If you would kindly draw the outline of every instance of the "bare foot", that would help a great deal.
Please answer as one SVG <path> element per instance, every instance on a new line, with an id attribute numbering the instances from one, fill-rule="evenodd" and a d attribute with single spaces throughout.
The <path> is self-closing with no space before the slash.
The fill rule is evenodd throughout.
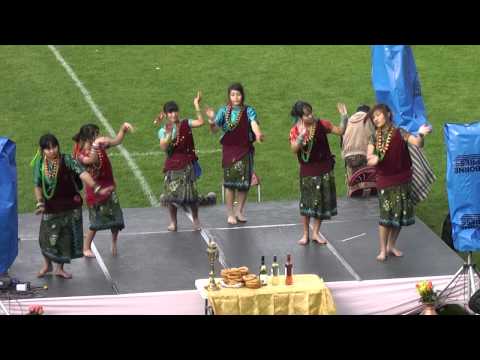
<path id="1" fill-rule="evenodd" d="M 311 239 L 322 245 L 324 245 L 328 243 L 328 242 L 325 238 L 321 233 L 317 234 L 313 234 Z"/>
<path id="2" fill-rule="evenodd" d="M 237 219 L 235 217 L 231 216 L 229 216 L 227 220 L 228 224 L 235 225 L 237 224 Z"/>
<path id="3" fill-rule="evenodd" d="M 56 269 L 55 275 L 56 275 L 63 278 L 67 279 L 71 279 L 72 278 L 72 274 L 67 272 L 63 270 L 58 269 L 57 271 Z"/>
<path id="4" fill-rule="evenodd" d="M 403 255 L 403 253 L 399 250 L 395 248 L 389 248 L 391 249 L 387 249 L 387 253 L 391 254 L 397 257 L 402 257 Z"/>
<path id="5" fill-rule="evenodd" d="M 44 277 L 45 275 L 53 270 L 52 264 L 50 263 L 46 268 L 45 266 L 37 273 L 37 277 L 40 278 Z"/>
<path id="6" fill-rule="evenodd" d="M 309 241 L 308 236 L 304 235 L 298 242 L 298 244 L 303 245 L 309 244 L 308 243 Z"/>
<path id="7" fill-rule="evenodd" d="M 239 214 L 237 215 L 236 216 L 236 220 L 241 223 L 245 223 L 247 222 L 247 218 L 244 216 L 240 214 Z"/>
<path id="8" fill-rule="evenodd" d="M 177 231 L 177 225 L 175 223 L 171 223 L 167 228 L 168 231 L 172 231 L 173 232 Z"/>
<path id="9" fill-rule="evenodd" d="M 384 252 L 380 252 L 378 256 L 375 258 L 379 261 L 383 262 L 385 261 L 387 257 L 385 253 Z"/>
<path id="10" fill-rule="evenodd" d="M 89 249 L 85 250 L 84 249 L 83 253 L 85 257 L 91 258 L 95 258 L 95 256 L 93 252 Z"/>

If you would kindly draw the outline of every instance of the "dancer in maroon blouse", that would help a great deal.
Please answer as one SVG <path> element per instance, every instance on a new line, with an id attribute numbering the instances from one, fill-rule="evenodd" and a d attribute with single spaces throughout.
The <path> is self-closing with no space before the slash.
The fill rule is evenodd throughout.
<path id="1" fill-rule="evenodd" d="M 194 99 L 194 103 L 197 119 L 186 119 L 180 120 L 178 105 L 173 101 L 168 102 L 164 105 L 163 110 L 154 122 L 159 125 L 166 117 L 168 122 L 159 130 L 158 136 L 160 141 L 160 148 L 168 154 L 163 169 L 165 174 L 164 183 L 164 191 L 162 203 L 169 208 L 171 222 L 167 229 L 170 231 L 177 231 L 177 206 L 189 206 L 192 212 L 193 226 L 195 230 L 200 230 L 201 226 L 198 217 L 198 193 L 196 183 L 197 178 L 200 176 L 200 169 L 197 156 L 196 155 L 192 129 L 203 126 L 204 122 L 200 107 L 201 94 L 199 91 Z"/>
<path id="2" fill-rule="evenodd" d="M 294 124 L 290 132 L 290 142 L 291 150 L 296 154 L 300 167 L 300 213 L 303 219 L 304 230 L 303 236 L 298 243 L 305 246 L 309 241 L 309 231 L 310 217 L 314 218 L 312 239 L 321 245 L 328 242 L 320 232 L 321 221 L 329 219 L 337 214 L 336 190 L 334 172 L 334 157 L 330 150 L 327 134 L 333 134 L 341 136 L 344 132 L 345 126 L 345 119 L 339 128 L 329 121 L 315 118 L 311 104 L 301 101 L 297 101 L 292 108 L 291 114 Z"/>
<path id="3" fill-rule="evenodd" d="M 93 124 L 87 124 L 81 127 L 78 134 L 73 137 L 75 143 L 73 155 L 87 170 L 97 183 L 101 186 L 112 190 L 111 194 L 104 196 L 96 193 L 94 188 L 88 186 L 85 188 L 87 207 L 88 205 L 90 225 L 84 244 L 84 256 L 89 257 L 95 257 L 91 249 L 91 244 L 98 230 L 110 230 L 112 234 L 112 255 L 117 256 L 117 242 L 119 232 L 125 227 L 124 223 L 123 214 L 116 191 L 116 185 L 114 178 L 111 164 L 107 154 L 106 149 L 118 145 L 122 143 L 126 133 L 133 130 L 132 124 L 124 123 L 115 138 L 111 138 L 99 135 L 99 129 L 97 125 Z"/>
<path id="4" fill-rule="evenodd" d="M 251 106 L 245 104 L 245 96 L 243 86 L 238 83 L 234 83 L 227 89 L 228 97 L 228 101 L 227 105 L 221 107 L 216 113 L 212 108 L 207 108 L 206 112 L 212 134 L 222 129 L 222 135 L 220 141 L 222 145 L 222 165 L 224 172 L 224 186 L 226 194 L 225 199 L 227 210 L 227 222 L 230 224 L 244 223 L 248 221 L 245 215 L 245 207 L 254 171 L 254 148 L 253 143 L 256 141 L 260 143 L 264 141 L 264 136 L 261 131 L 255 109 Z M 238 203 L 238 207 L 234 210 L 234 205 L 235 195 L 237 195 Z"/>
<path id="5" fill-rule="evenodd" d="M 402 129 L 396 128 L 392 121 L 392 113 L 387 105 L 378 104 L 370 110 L 370 117 L 376 129 L 369 142 L 367 156 L 368 166 L 377 166 L 377 185 L 380 211 L 379 232 L 380 251 L 377 257 L 378 261 L 385 261 L 389 254 L 399 257 L 404 254 L 395 247 L 402 226 L 414 224 L 415 220 L 414 207 L 411 197 L 412 164 L 409 153 L 407 142 L 419 146 L 423 146 L 424 136 L 431 132 L 431 128 L 423 124 L 419 129 L 419 135 L 415 136 Z"/>

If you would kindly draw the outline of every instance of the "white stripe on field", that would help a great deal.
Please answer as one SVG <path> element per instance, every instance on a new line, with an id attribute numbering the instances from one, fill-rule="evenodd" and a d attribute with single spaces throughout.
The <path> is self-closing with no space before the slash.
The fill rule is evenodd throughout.
<path id="1" fill-rule="evenodd" d="M 111 137 L 116 137 L 116 134 L 109 122 L 103 115 L 93 100 L 89 92 L 78 78 L 72 69 L 59 52 L 53 45 L 49 45 L 48 47 L 53 53 L 62 66 L 63 66 L 83 95 L 86 101 L 96 116 L 104 126 Z M 160 203 L 155 197 L 150 187 L 138 166 L 132 158 L 129 152 L 121 145 L 117 145 L 118 149 L 125 158 L 130 168 L 139 182 L 152 207 L 159 207 Z"/>
<path id="2" fill-rule="evenodd" d="M 103 272 L 107 279 L 108 280 L 109 280 L 112 287 L 115 293 L 115 294 L 119 294 L 119 292 L 118 288 L 112 278 L 101 256 L 94 243 L 92 241 L 91 247 L 93 254 L 94 252 L 95 258 L 96 260 Z"/>
<path id="3" fill-rule="evenodd" d="M 366 233 L 364 233 L 354 236 L 352 236 L 352 237 L 341 240 L 343 242 L 351 240 L 355 238 L 356 238 L 366 235 Z"/>
<path id="4" fill-rule="evenodd" d="M 149 152 L 130 152 L 131 156 L 136 157 L 144 157 L 157 156 L 161 156 L 165 155 L 165 152 L 157 151 L 153 151 Z M 200 154 L 208 154 L 217 153 L 221 152 L 221 149 L 216 149 L 212 150 L 196 150 L 195 153 Z M 118 156 L 118 154 L 116 153 L 112 153 L 111 152 L 110 157 Z"/>
<path id="5" fill-rule="evenodd" d="M 327 248 L 331 251 L 333 255 L 335 255 L 340 262 L 351 275 L 358 281 L 362 280 L 358 273 L 353 269 L 353 268 L 338 252 L 323 234 L 322 233 L 323 238 L 327 240 L 327 245 L 326 243 Z M 310 229 L 314 230 L 313 229 L 313 227 L 310 223 Z"/>

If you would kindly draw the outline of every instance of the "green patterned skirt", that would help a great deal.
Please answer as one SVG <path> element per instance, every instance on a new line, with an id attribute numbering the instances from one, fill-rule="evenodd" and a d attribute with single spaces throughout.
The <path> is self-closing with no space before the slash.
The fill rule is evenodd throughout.
<path id="1" fill-rule="evenodd" d="M 407 183 L 401 185 L 389 187 L 384 189 L 378 190 L 378 195 L 380 211 L 380 220 L 378 224 L 389 227 L 398 227 L 411 225 L 415 223 L 415 217 L 414 206 L 410 196 L 410 190 L 411 184 Z"/>
<path id="2" fill-rule="evenodd" d="M 171 204 L 176 204 L 180 206 L 194 205 L 198 205 L 198 193 L 196 183 L 196 178 L 193 166 L 192 164 L 188 164 L 184 169 L 178 170 L 168 170 L 164 179 L 164 192 L 162 195 L 161 201 L 162 205 L 167 206 Z"/>
<path id="3" fill-rule="evenodd" d="M 300 177 L 300 213 L 302 216 L 306 216 L 324 220 L 330 219 L 333 216 L 337 215 L 336 189 L 335 184 L 334 169 L 329 172 L 320 176 L 312 176 Z"/>
<path id="4" fill-rule="evenodd" d="M 88 208 L 89 212 L 89 216 L 90 224 L 89 229 L 95 231 L 108 229 L 117 230 L 121 230 L 125 227 L 124 222 L 122 210 L 120 206 L 118 197 L 114 191 L 111 195 L 106 202 L 101 204 L 92 206 Z"/>
<path id="5" fill-rule="evenodd" d="M 51 261 L 61 264 L 66 263 L 70 263 L 71 259 L 83 257 L 83 233 L 82 210 L 81 208 L 71 210 L 54 214 L 43 214 L 40 226 L 39 242 L 42 254 Z"/>
<path id="6" fill-rule="evenodd" d="M 224 169 L 224 187 L 229 189 L 243 191 L 248 191 L 250 188 L 251 180 L 253 169 L 253 154 L 251 152 L 246 155 L 240 160 L 234 163 L 229 167 Z"/>

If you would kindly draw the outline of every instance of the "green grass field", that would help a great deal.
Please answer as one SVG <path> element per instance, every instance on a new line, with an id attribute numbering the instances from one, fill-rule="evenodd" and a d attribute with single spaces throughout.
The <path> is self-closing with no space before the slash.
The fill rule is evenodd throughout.
<path id="1" fill-rule="evenodd" d="M 289 109 L 296 100 L 303 99 L 311 103 L 317 116 L 338 122 L 336 102 L 346 102 L 350 114 L 361 103 L 374 104 L 374 95 L 371 83 L 370 46 L 58 46 L 57 48 L 89 91 L 94 101 L 116 131 L 125 120 L 137 127 L 135 133 L 128 134 L 124 143 L 158 198 L 163 189 L 162 170 L 164 156 L 160 151 L 153 120 L 165 102 L 173 99 L 179 102 L 181 117 L 194 117 L 193 99 L 197 89 L 203 92 L 203 105 L 218 107 L 226 101 L 226 89 L 231 82 L 240 81 L 245 85 L 247 103 L 256 108 L 266 141 L 256 146 L 256 169 L 264 185 L 262 189 L 264 201 L 298 199 L 298 166 L 295 157 L 289 152 L 288 136 L 290 125 Z M 19 212 L 32 212 L 34 208 L 32 173 L 29 163 L 35 152 L 39 136 L 49 131 L 58 136 L 63 152 L 71 152 L 71 138 L 83 123 L 93 122 L 102 127 L 77 87 L 47 46 L 0 46 L 1 65 L 0 70 L 0 134 L 17 142 Z M 417 207 L 417 215 L 438 235 L 448 209 L 445 182 L 446 154 L 443 139 L 443 123 L 448 122 L 469 122 L 480 119 L 478 103 L 479 84 L 477 77 L 480 46 L 413 46 L 427 112 L 435 131 L 426 139 L 426 152 L 438 179 L 428 200 Z M 217 135 L 211 135 L 206 126 L 193 132 L 204 174 L 199 182 L 200 192 L 219 191 L 222 177 L 220 152 L 201 152 L 220 149 Z M 149 203 L 124 159 L 116 149 L 111 157 L 118 185 L 118 191 L 123 207 L 149 207 Z M 337 156 L 336 175 L 338 197 L 345 196 L 344 172 L 339 150 L 339 138 L 331 136 L 330 145 Z"/>

